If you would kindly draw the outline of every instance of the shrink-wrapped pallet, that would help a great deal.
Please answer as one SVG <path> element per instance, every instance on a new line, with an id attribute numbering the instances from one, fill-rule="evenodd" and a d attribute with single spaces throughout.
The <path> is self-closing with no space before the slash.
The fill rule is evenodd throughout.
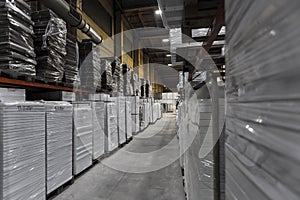
<path id="1" fill-rule="evenodd" d="M 75 175 L 77 175 L 92 165 L 92 155 L 93 133 L 93 122 L 91 104 L 86 102 L 74 102 L 73 105 L 74 120 L 73 137 L 73 170 Z"/>
<path id="2" fill-rule="evenodd" d="M 126 140 L 128 140 L 132 138 L 132 125 L 131 110 L 131 102 L 127 101 L 126 102 L 126 112 L 125 110 L 126 114 L 125 118 L 126 122 Z"/>
<path id="3" fill-rule="evenodd" d="M 47 194 L 49 194 L 67 182 L 72 179 L 72 125 L 73 113 L 72 104 L 65 102 L 45 102 L 46 110 L 46 138 L 47 174 Z"/>
<path id="4" fill-rule="evenodd" d="M 40 200 L 46 200 L 46 163 L 45 140 L 45 108 L 42 103 L 32 102 L 19 102 L 17 103 L 0 103 L 0 170 L 1 174 L 0 185 L 0 199 L 5 200 L 17 199 Z"/>
<path id="5" fill-rule="evenodd" d="M 118 127 L 117 107 L 115 103 L 111 102 L 110 103 L 106 103 L 107 108 L 106 113 L 106 135 L 105 146 L 106 152 L 110 152 L 118 148 Z"/>
<path id="6" fill-rule="evenodd" d="M 105 111 L 105 103 L 103 102 L 92 102 L 93 118 L 93 160 L 95 160 L 97 159 L 105 153 L 105 117 L 104 119 Z"/>

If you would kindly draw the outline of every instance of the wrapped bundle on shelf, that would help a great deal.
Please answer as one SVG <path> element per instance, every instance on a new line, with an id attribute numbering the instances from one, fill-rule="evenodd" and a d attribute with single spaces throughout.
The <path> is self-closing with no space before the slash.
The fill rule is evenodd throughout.
<path id="1" fill-rule="evenodd" d="M 124 84 L 123 86 L 124 90 L 124 95 L 127 96 L 132 96 L 134 95 L 133 88 L 131 82 L 131 76 L 132 76 L 131 74 L 132 72 L 129 67 L 125 64 L 123 64 L 122 67 L 123 74 Z"/>
<path id="2" fill-rule="evenodd" d="M 72 126 L 73 112 L 71 103 L 61 102 L 45 102 L 46 110 L 46 132 L 47 166 L 47 194 L 49 194 L 67 182 L 72 179 Z"/>
<path id="3" fill-rule="evenodd" d="M 113 90 L 113 81 L 112 68 L 111 64 L 108 60 L 104 59 L 101 59 L 101 77 L 102 75 L 101 84 L 101 89 L 108 90 L 110 91 Z"/>
<path id="4" fill-rule="evenodd" d="M 258 199 L 262 200 L 273 199 L 284 199 L 297 200 L 300 196 L 300 189 L 298 184 L 300 179 L 300 144 L 299 108 L 300 102 L 299 87 L 300 81 L 299 77 L 300 73 L 299 65 L 300 61 L 299 53 L 300 39 L 299 1 L 279 1 L 275 0 L 263 1 L 255 0 L 251 1 L 233 0 L 226 0 L 225 4 L 226 12 L 226 45 L 226 74 L 227 119 L 226 124 L 226 195 L 226 199 Z"/>
<path id="5" fill-rule="evenodd" d="M 114 96 L 123 96 L 123 77 L 121 64 L 120 59 L 116 57 L 111 63 L 113 78 L 113 90 Z M 122 89 L 121 87 L 122 85 Z"/>
<path id="6" fill-rule="evenodd" d="M 77 102 L 79 103 L 75 102 L 76 103 L 73 103 L 74 122 L 73 135 L 73 171 L 74 175 L 77 175 L 92 165 L 92 148 L 93 134 L 92 111 L 90 103 L 82 102 L 83 103 Z"/>
<path id="7" fill-rule="evenodd" d="M 132 72 L 131 75 L 131 83 L 133 90 L 133 95 L 138 96 L 140 95 L 140 84 L 138 74 L 136 72 Z"/>
<path id="8" fill-rule="evenodd" d="M 66 38 L 67 32 L 66 23 L 61 19 L 56 16 L 51 10 L 47 9 L 48 10 L 37 11 L 32 13 L 32 19 L 35 23 L 34 28 L 35 38 L 34 42 L 35 46 L 35 51 L 37 55 L 37 68 L 36 66 L 37 76 L 46 81 L 53 82 L 61 82 L 63 78 L 64 72 L 65 61 L 66 51 Z"/>
<path id="9" fill-rule="evenodd" d="M 106 121 L 105 120 L 106 124 L 105 126 L 106 128 L 105 133 L 106 131 L 105 148 L 106 152 L 110 152 L 118 148 L 118 126 L 117 107 L 115 103 L 109 102 L 111 103 L 106 103 L 106 117 L 105 115 Z"/>
<path id="10" fill-rule="evenodd" d="M 131 102 L 127 101 L 125 102 L 126 108 L 126 112 L 125 110 L 126 114 L 125 118 L 126 122 L 126 139 L 128 140 L 132 138 L 132 125 L 131 110 Z"/>
<path id="11" fill-rule="evenodd" d="M 0 200 L 23 199 L 33 199 L 46 200 L 46 173 L 45 130 L 45 108 L 42 103 L 32 102 L 21 102 L 19 103 L 0 103 L 0 154 L 1 161 L 0 164 L 1 177 L 0 192 Z"/>
<path id="12" fill-rule="evenodd" d="M 80 74 L 81 86 L 86 89 L 94 90 L 102 88 L 101 87 L 101 69 L 100 48 L 91 41 L 89 40 L 83 40 L 79 47 L 80 61 Z"/>
<path id="13" fill-rule="evenodd" d="M 29 5 L 22 0 L 0 0 L 0 10 L 1 14 L 0 19 L 0 70 L 15 75 L 16 73 L 20 75 L 24 75 L 35 76 L 36 72 L 35 65 L 36 67 L 36 61 L 35 59 L 36 55 L 34 51 L 33 39 L 32 37 L 34 33 L 33 30 L 33 22 L 30 16 L 30 9 Z"/>
<path id="14" fill-rule="evenodd" d="M 105 153 L 105 120 L 104 116 L 105 110 L 105 103 L 103 102 L 92 102 L 93 118 L 93 160 L 95 160 L 97 159 Z"/>
<path id="15" fill-rule="evenodd" d="M 74 83 L 79 81 L 78 61 L 79 60 L 78 49 L 78 45 L 75 37 L 69 34 L 67 36 L 66 51 L 67 53 L 65 59 L 65 64 L 64 68 L 65 80 L 67 83 L 71 83 L 74 84 Z"/>
<path id="16" fill-rule="evenodd" d="M 6 88 L 0 88 L 0 101 L 14 102 L 21 101 L 25 101 L 26 97 L 25 93 L 25 89 Z"/>

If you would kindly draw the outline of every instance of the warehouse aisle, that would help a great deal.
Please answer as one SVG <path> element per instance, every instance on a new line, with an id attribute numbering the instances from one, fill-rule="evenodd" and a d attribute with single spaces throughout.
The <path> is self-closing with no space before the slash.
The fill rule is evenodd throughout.
<path id="1" fill-rule="evenodd" d="M 105 159 L 81 177 L 75 181 L 75 183 L 60 195 L 55 198 L 55 200 L 184 200 L 185 198 L 182 180 L 181 169 L 178 160 L 168 166 L 156 171 L 145 173 L 130 173 L 112 169 L 112 168 L 105 165 L 111 165 L 116 166 L 116 168 L 124 166 L 124 170 L 129 166 L 133 166 L 138 167 L 140 162 L 150 168 L 158 166 L 156 157 L 146 158 L 142 161 L 138 158 L 135 160 L 126 156 L 126 151 L 138 153 L 147 153 L 159 150 L 169 144 L 167 150 L 164 151 L 164 155 L 161 155 L 161 159 L 166 159 L 179 153 L 179 146 L 176 137 L 176 119 L 174 114 L 167 114 L 154 125 L 149 126 L 146 130 L 134 137 L 133 141 L 110 157 Z M 123 163 L 118 166 L 117 163 Z M 171 141 L 177 141 L 176 143 Z"/>

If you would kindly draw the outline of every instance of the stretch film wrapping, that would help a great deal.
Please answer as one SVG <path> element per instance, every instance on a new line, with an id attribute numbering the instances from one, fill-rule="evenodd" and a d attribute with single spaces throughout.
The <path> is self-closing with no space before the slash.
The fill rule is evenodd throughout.
<path id="1" fill-rule="evenodd" d="M 34 51 L 33 38 L 33 22 L 30 16 L 30 8 L 28 4 L 22 0 L 0 0 L 0 10 L 1 14 L 0 19 L 0 70 L 10 73 L 19 73 L 22 75 L 26 75 L 35 76 L 36 74 L 35 67 L 36 63 L 35 58 L 36 56 Z"/>
<path id="2" fill-rule="evenodd" d="M 105 146 L 106 152 L 110 152 L 114 150 L 118 147 L 118 126 L 117 107 L 115 103 L 106 103 L 107 110 L 106 111 L 106 138 L 105 142 L 106 142 Z"/>
<path id="3" fill-rule="evenodd" d="M 140 130 L 140 122 L 139 115 L 134 114 L 136 115 L 131 114 L 133 115 L 131 115 L 132 121 L 132 132 L 133 134 L 137 134 Z"/>
<path id="4" fill-rule="evenodd" d="M 185 184 L 188 200 L 214 200 L 214 195 L 218 192 L 215 187 L 216 181 L 218 181 L 215 161 L 214 150 L 215 145 L 218 138 L 214 138 L 222 131 L 224 125 L 225 105 L 224 99 L 218 99 L 218 115 L 214 116 L 213 111 L 217 109 L 213 107 L 213 103 L 211 99 L 198 99 L 195 94 L 193 97 L 183 102 L 179 107 L 179 113 L 180 115 L 178 119 L 180 151 L 184 155 L 180 161 L 184 168 L 185 174 Z"/>
<path id="5" fill-rule="evenodd" d="M 118 136 L 119 144 L 124 144 L 126 141 L 126 107 L 125 102 L 126 104 L 126 97 L 116 97 L 112 99 L 115 101 L 115 102 L 117 106 L 117 110 L 118 126 Z"/>
<path id="6" fill-rule="evenodd" d="M 25 89 L 6 88 L 0 88 L 0 101 L 15 102 L 21 101 L 25 101 Z"/>
<path id="7" fill-rule="evenodd" d="M 91 104 L 89 103 L 82 103 L 76 102 L 74 103 L 73 104 L 73 118 L 74 122 L 73 135 L 73 172 L 76 176 L 77 175 L 92 165 L 92 155 L 93 133 L 93 124 L 92 111 Z"/>
<path id="8" fill-rule="evenodd" d="M 131 105 L 131 114 L 139 114 L 139 112 L 140 98 L 137 96 L 129 96 L 125 98 L 127 99 L 125 100 L 130 101 Z"/>
<path id="9" fill-rule="evenodd" d="M 126 122 L 126 138 L 127 140 L 131 138 L 132 138 L 132 125 L 131 110 L 131 102 L 127 101 L 126 102 L 126 114 L 125 118 Z"/>
<path id="10" fill-rule="evenodd" d="M 105 134 L 104 136 L 105 124 L 104 118 L 105 112 L 105 103 L 103 102 L 92 102 L 93 118 L 93 158 L 94 160 L 97 159 L 105 153 Z"/>
<path id="11" fill-rule="evenodd" d="M 45 108 L 42 103 L 32 102 L 19 102 L 17 103 L 0 103 L 0 172 L 1 176 L 0 183 L 0 199 L 3 200 L 21 199 L 32 200 L 46 200 L 46 176 L 45 137 Z"/>
<path id="12" fill-rule="evenodd" d="M 226 0 L 227 52 L 226 80 L 228 108 L 227 106 L 226 141 L 226 199 L 258 199 L 262 200 L 277 199 L 284 199 L 295 200 L 300 198 L 299 182 L 300 178 L 300 152 L 299 99 L 300 70 L 298 66 L 300 62 L 300 40 L 299 36 L 300 30 L 299 10 L 300 6 L 300 1 L 261 0 L 248 1 L 236 0 Z"/>
<path id="13" fill-rule="evenodd" d="M 64 75 L 65 59 L 66 54 L 67 56 L 66 45 L 67 41 L 66 39 L 67 33 L 66 22 L 56 16 L 57 15 L 47 8 L 47 10 L 37 11 L 32 13 L 32 19 L 34 22 L 34 27 L 35 39 L 34 37 L 35 52 L 37 56 L 37 67 L 36 65 L 37 76 L 46 80 L 55 82 L 58 81 L 62 81 Z"/>
<path id="14" fill-rule="evenodd" d="M 47 194 L 49 194 L 64 184 L 68 181 L 72 179 L 72 123 L 73 113 L 72 104 L 65 102 L 45 102 L 46 110 L 46 144 L 47 166 Z"/>

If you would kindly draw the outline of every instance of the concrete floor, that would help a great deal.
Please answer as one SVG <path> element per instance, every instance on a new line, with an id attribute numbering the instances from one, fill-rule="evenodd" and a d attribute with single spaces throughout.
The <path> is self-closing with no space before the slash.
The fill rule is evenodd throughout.
<path id="1" fill-rule="evenodd" d="M 131 142 L 123 148 L 111 156 L 103 160 L 75 181 L 76 182 L 61 194 L 53 199 L 57 200 L 185 200 L 185 195 L 182 180 L 181 169 L 177 158 L 179 154 L 179 148 L 178 141 L 176 137 L 176 122 L 174 114 L 167 114 L 155 124 L 150 126 L 144 131 L 133 138 Z M 159 151 L 163 148 L 163 151 Z"/>

